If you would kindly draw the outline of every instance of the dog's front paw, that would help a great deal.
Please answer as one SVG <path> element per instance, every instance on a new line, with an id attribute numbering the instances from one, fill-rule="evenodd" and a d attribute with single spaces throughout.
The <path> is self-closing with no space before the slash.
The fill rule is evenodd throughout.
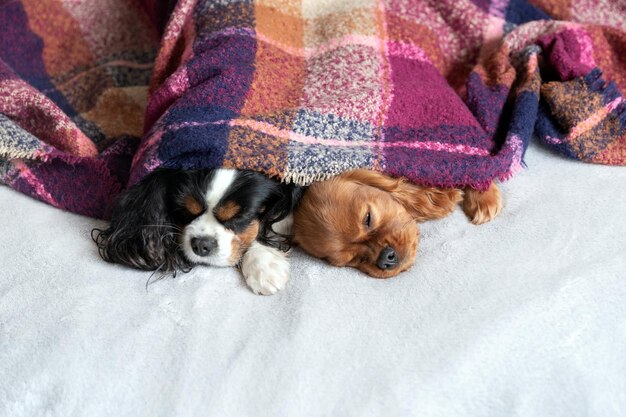
<path id="1" fill-rule="evenodd" d="M 502 198 L 498 187 L 492 182 L 488 190 L 486 191 L 479 191 L 472 189 L 466 189 L 463 202 L 463 210 L 473 223 L 477 225 L 485 223 L 497 217 L 503 206 Z"/>
<path id="2" fill-rule="evenodd" d="M 241 270 L 247 284 L 255 294 L 271 295 L 284 288 L 289 278 L 289 263 L 286 254 L 280 250 L 265 246 L 255 241 L 252 245 L 246 252 L 243 257 L 241 265 Z"/>

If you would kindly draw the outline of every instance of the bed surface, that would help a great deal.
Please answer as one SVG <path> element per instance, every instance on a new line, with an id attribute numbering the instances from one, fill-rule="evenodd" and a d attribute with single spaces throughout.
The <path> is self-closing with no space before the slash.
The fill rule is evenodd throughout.
<path id="1" fill-rule="evenodd" d="M 145 286 L 150 274 L 102 262 L 89 236 L 90 229 L 104 223 L 58 210 L 0 186 L 0 416 L 422 416 L 614 416 L 626 414 L 626 168 L 589 165 L 560 158 L 532 144 L 525 158 L 529 167 L 502 187 L 506 207 L 495 222 L 477 227 L 470 224 L 460 210 L 444 220 L 424 224 L 417 263 L 409 272 L 390 280 L 373 280 L 352 269 L 336 269 L 294 250 L 292 258 L 292 278 L 286 289 L 273 297 L 256 296 L 248 290 L 236 270 L 197 268 L 193 272 Z"/>

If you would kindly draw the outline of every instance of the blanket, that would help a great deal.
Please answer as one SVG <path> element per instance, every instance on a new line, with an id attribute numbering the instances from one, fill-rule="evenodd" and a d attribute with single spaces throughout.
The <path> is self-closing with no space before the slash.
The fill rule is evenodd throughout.
<path id="1" fill-rule="evenodd" d="M 595 163 L 626 164 L 626 111 L 622 91 L 626 85 L 626 11 L 620 2 L 523 0 L 177 0 L 107 0 L 89 3 L 61 0 L 18 0 L 0 4 L 0 182 L 56 206 L 85 215 L 107 218 L 116 194 L 159 167 L 190 169 L 228 167 L 258 171 L 283 180 L 305 185 L 354 168 L 369 168 L 425 185 L 486 187 L 494 179 L 506 180 L 523 166 L 523 155 L 533 132 L 548 146 L 568 157 Z"/>

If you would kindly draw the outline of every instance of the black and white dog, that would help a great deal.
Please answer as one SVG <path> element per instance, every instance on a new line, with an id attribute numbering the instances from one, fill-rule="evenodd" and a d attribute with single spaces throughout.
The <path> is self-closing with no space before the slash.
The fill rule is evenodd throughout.
<path id="1" fill-rule="evenodd" d="M 94 229 L 94 239 L 104 260 L 146 270 L 154 270 L 164 273 L 188 272 L 194 265 L 229 266 L 239 265 L 246 282 L 253 292 L 266 295 L 273 294 L 284 287 L 289 278 L 289 266 L 286 256 L 290 246 L 291 215 L 302 193 L 302 187 L 281 183 L 258 173 L 229 169 L 203 170 L 188 171 L 161 169 L 152 173 L 121 195 L 114 210 L 109 228 L 105 230 Z"/>

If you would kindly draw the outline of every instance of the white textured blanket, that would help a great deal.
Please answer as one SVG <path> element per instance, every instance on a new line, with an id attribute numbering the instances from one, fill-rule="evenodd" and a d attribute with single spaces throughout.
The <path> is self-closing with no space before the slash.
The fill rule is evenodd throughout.
<path id="1" fill-rule="evenodd" d="M 89 229 L 102 223 L 55 209 L 0 186 L 0 416 L 8 416 L 388 416 L 626 416 L 626 169 L 571 162 L 532 146 L 526 159 L 530 168 L 502 187 L 507 206 L 495 222 L 477 228 L 467 222 L 460 210 L 447 219 L 424 225 L 420 252 L 414 269 L 393 280 L 370 279 L 354 270 L 332 268 L 297 251 L 293 254 L 292 279 L 286 290 L 273 297 L 255 296 L 247 289 L 236 271 L 229 269 L 202 269 L 145 287 L 149 274 L 101 262 L 89 237 Z"/>

